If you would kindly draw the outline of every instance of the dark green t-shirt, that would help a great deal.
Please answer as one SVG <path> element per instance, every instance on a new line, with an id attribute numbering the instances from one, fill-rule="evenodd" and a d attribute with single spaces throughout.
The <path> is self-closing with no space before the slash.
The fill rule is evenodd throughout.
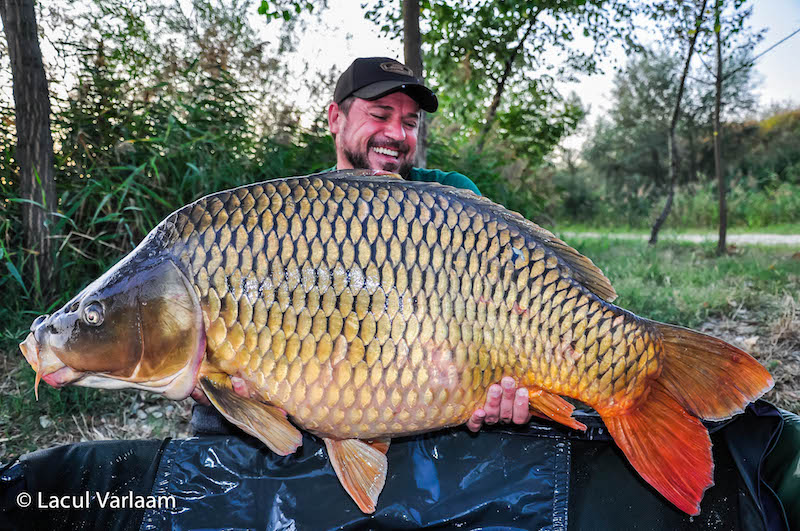
<path id="1" fill-rule="evenodd" d="M 437 169 L 432 169 L 412 168 L 409 174 L 408 180 L 412 181 L 433 182 L 438 182 L 438 183 L 472 191 L 481 196 L 481 194 L 477 186 L 466 176 L 460 173 L 453 171 L 447 172 Z M 326 171 L 334 171 L 338 168 L 334 166 Z"/>

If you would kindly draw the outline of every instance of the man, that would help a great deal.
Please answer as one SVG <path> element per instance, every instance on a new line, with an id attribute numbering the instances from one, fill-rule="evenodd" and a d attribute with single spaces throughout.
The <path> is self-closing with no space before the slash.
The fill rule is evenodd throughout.
<path id="1" fill-rule="evenodd" d="M 368 169 L 394 172 L 411 181 L 436 182 L 480 193 L 476 185 L 467 177 L 459 173 L 417 168 L 413 167 L 422 112 L 434 113 L 438 107 L 438 99 L 407 66 L 393 59 L 384 57 L 357 58 L 339 78 L 334 93 L 334 101 L 328 106 L 328 122 L 335 144 L 337 163 L 335 169 Z M 474 412 L 466 426 L 472 431 L 478 431 L 483 423 L 494 424 L 499 421 L 523 424 L 530 420 L 527 389 L 517 389 L 513 378 L 505 377 L 501 383 L 490 387 L 485 407 Z"/>

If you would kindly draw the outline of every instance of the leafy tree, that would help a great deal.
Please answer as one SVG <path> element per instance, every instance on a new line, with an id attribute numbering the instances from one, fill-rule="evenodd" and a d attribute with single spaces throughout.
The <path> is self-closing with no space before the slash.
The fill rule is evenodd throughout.
<path id="1" fill-rule="evenodd" d="M 704 15 L 707 0 L 702 0 L 702 3 L 696 2 L 694 6 L 696 10 L 689 13 L 689 20 L 694 22 L 693 27 L 689 27 L 685 33 L 687 37 L 687 51 L 680 77 L 678 83 L 671 116 L 668 135 L 669 161 L 669 190 L 667 200 L 661 214 L 656 220 L 652 228 L 649 243 L 656 244 L 658 232 L 670 211 L 674 196 L 675 183 L 678 170 L 678 155 L 676 143 L 676 130 L 680 114 L 686 81 L 695 47 Z M 678 32 L 683 35 L 682 23 Z M 679 14 L 686 11 L 678 9 Z M 679 8 L 684 7 L 679 4 Z M 683 16 L 679 20 L 683 20 Z"/>
<path id="2" fill-rule="evenodd" d="M 681 73 L 682 61 L 667 45 L 652 49 L 645 48 L 631 55 L 627 65 L 615 77 L 608 116 L 599 120 L 584 148 L 583 157 L 615 192 L 607 197 L 621 208 L 638 210 L 645 205 L 640 199 L 645 196 L 655 197 L 668 195 L 670 186 L 669 165 L 670 150 L 667 142 Z M 677 151 L 674 185 L 696 181 L 704 175 L 713 175 L 713 156 L 704 139 L 713 137 L 711 125 L 714 105 L 714 86 L 701 65 L 689 70 L 679 118 L 676 125 L 674 145 Z M 754 102 L 752 69 L 744 68 L 729 78 L 721 99 L 734 116 L 751 107 Z M 731 70 L 742 64 L 741 58 L 730 56 L 724 67 Z M 728 161 L 733 164 L 736 157 L 746 157 L 747 149 L 731 150 Z"/>
<path id="3" fill-rule="evenodd" d="M 727 186 L 721 151 L 721 134 L 720 119 L 723 103 L 723 86 L 730 83 L 725 74 L 725 63 L 730 64 L 729 76 L 751 69 L 753 65 L 752 52 L 756 44 L 762 40 L 763 32 L 753 32 L 745 25 L 752 12 L 752 7 L 746 7 L 747 0 L 715 0 L 713 23 L 713 45 L 709 45 L 708 50 L 713 49 L 714 57 L 714 111 L 713 115 L 714 155 L 714 170 L 717 180 L 719 204 L 719 234 L 717 250 L 718 255 L 726 254 L 727 211 L 726 198 Z"/>
<path id="4" fill-rule="evenodd" d="M 565 98 L 554 88 L 556 79 L 570 79 L 577 73 L 594 73 L 597 69 L 597 62 L 612 38 L 620 35 L 621 20 L 630 13 L 625 3 L 599 0 L 551 1 L 538 2 L 487 0 L 476 2 L 464 0 L 449 0 L 444 2 L 421 2 L 421 22 L 427 69 L 431 83 L 438 88 L 442 109 L 436 118 L 448 124 L 457 124 L 458 128 L 446 127 L 459 143 L 475 142 L 478 152 L 482 152 L 489 143 L 506 147 L 513 145 L 513 156 L 525 158 L 532 164 L 541 163 L 543 153 L 549 153 L 557 141 L 574 128 L 584 114 L 576 99 Z M 400 14 L 397 4 L 379 0 L 372 4 L 366 16 L 380 25 L 383 32 L 391 36 L 400 36 Z M 590 54 L 572 45 L 579 35 L 590 37 L 594 47 Z M 556 53 L 560 54 L 557 64 L 548 59 Z"/>
<path id="5" fill-rule="evenodd" d="M 668 147 L 666 143 L 677 90 L 674 80 L 680 70 L 680 59 L 664 47 L 653 50 L 644 50 L 631 56 L 627 65 L 615 77 L 611 94 L 612 104 L 607 118 L 601 118 L 597 123 L 584 151 L 584 157 L 618 192 L 619 199 L 646 191 L 660 192 L 668 187 L 668 176 L 665 162 L 668 158 Z"/>

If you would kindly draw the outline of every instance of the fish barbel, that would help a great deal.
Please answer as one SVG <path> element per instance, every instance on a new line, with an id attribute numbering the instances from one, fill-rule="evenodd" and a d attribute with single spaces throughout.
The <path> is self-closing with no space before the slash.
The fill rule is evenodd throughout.
<path id="1" fill-rule="evenodd" d="M 773 386 L 769 373 L 748 354 L 720 340 L 693 331 L 644 319 L 610 303 L 617 295 L 606 277 L 591 261 L 539 226 L 472 192 L 362 171 L 342 171 L 258 183 L 210 195 L 178 210 L 163 221 L 132 252 L 53 315 L 38 317 L 21 349 L 37 374 L 49 384 L 147 389 L 177 400 L 201 389 L 224 416 L 283 456 L 303 443 L 298 427 L 322 437 L 340 482 L 364 512 L 373 512 L 386 478 L 388 439 L 463 424 L 484 402 L 488 387 L 508 374 L 529 390 L 530 411 L 575 429 L 584 429 L 564 396 L 593 406 L 634 468 L 666 498 L 686 513 L 697 514 L 704 490 L 712 484 L 711 442 L 701 419 L 727 419 Z"/>

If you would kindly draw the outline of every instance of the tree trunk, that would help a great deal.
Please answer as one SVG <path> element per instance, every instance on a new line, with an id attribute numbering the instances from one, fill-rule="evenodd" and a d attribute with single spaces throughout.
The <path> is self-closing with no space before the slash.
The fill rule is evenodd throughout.
<path id="1" fill-rule="evenodd" d="M 419 0 L 403 0 L 404 40 L 404 62 L 420 79 L 424 80 L 424 76 L 421 43 L 421 36 L 419 27 L 420 11 Z M 426 158 L 428 120 L 427 115 L 423 112 L 420 117 L 415 160 L 415 167 L 426 168 L 427 156 Z"/>
<path id="2" fill-rule="evenodd" d="M 528 27 L 525 33 L 509 57 L 505 61 L 503 73 L 497 83 L 492 102 L 487 112 L 484 124 L 478 138 L 477 149 L 478 153 L 481 153 L 484 147 L 486 139 L 495 119 L 498 108 L 508 79 L 512 72 L 514 62 L 520 51 L 524 45 L 534 26 L 539 13 L 541 12 L 542 8 L 538 8 L 530 17 Z"/>
<path id="3" fill-rule="evenodd" d="M 0 14 L 5 30 L 11 67 L 15 103 L 17 142 L 16 157 L 20 171 L 21 197 L 34 203 L 22 203 L 22 225 L 25 248 L 33 255 L 33 259 L 26 262 L 26 273 L 35 280 L 37 271 L 41 286 L 47 286 L 53 271 L 53 247 L 50 235 L 52 227 L 52 211 L 56 208 L 55 197 L 53 142 L 50 127 L 50 106 L 48 89 L 38 37 L 34 0 L 0 0 Z"/>
<path id="4" fill-rule="evenodd" d="M 655 245 L 657 242 L 658 233 L 669 213 L 674 199 L 675 183 L 675 174 L 677 170 L 677 151 L 674 146 L 675 139 L 674 136 L 674 129 L 671 128 L 668 137 L 669 164 L 668 189 L 667 199 L 661 213 L 651 229 L 649 244 Z M 682 78 L 681 83 L 684 83 Z"/>
<path id="5" fill-rule="evenodd" d="M 721 48 L 721 32 L 720 15 L 722 0 L 717 0 L 715 6 L 715 30 L 716 52 L 716 72 L 715 89 L 714 128 L 713 139 L 715 171 L 718 185 L 719 207 L 719 238 L 716 252 L 718 256 L 727 253 L 726 241 L 727 219 L 726 190 L 726 185 L 722 167 L 721 154 L 720 121 L 721 99 L 723 76 L 723 70 Z"/>
<path id="6" fill-rule="evenodd" d="M 697 182 L 697 160 L 696 133 L 697 123 L 693 115 L 688 122 L 688 147 L 689 155 L 687 175 L 688 181 L 692 183 Z"/>
<path id="7" fill-rule="evenodd" d="M 680 112 L 680 108 L 691 59 L 702 22 L 707 0 L 704 0 L 696 16 L 695 23 L 695 31 L 691 35 L 686 59 L 680 80 L 668 136 L 669 174 L 669 187 L 667 200 L 662 211 L 652 227 L 649 242 L 652 246 L 657 243 L 658 233 L 670 212 L 673 201 L 675 185 L 678 168 L 678 156 L 675 136 L 675 132 Z"/>

